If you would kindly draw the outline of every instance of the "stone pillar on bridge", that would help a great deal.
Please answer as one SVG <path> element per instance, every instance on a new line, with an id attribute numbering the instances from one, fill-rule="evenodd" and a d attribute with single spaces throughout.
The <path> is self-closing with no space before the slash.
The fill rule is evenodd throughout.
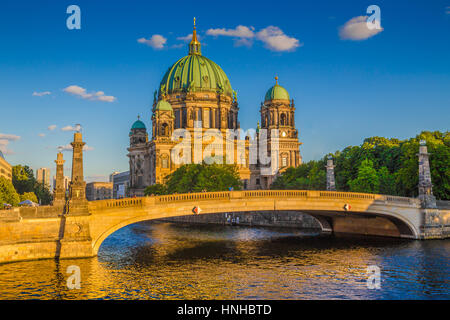
<path id="1" fill-rule="evenodd" d="M 63 159 L 63 155 L 60 151 L 57 155 L 57 159 L 55 160 L 56 166 L 56 175 L 54 191 L 53 205 L 56 206 L 64 206 L 65 204 L 65 195 L 66 191 L 64 181 L 64 166 L 65 160 Z"/>
<path id="2" fill-rule="evenodd" d="M 432 183 L 430 170 L 429 159 L 429 154 L 427 151 L 426 141 L 422 140 L 420 142 L 418 157 L 419 159 L 419 182 L 418 186 L 419 190 L 419 198 L 421 201 L 424 208 L 436 208 L 436 199 L 433 194 L 432 189 Z"/>
<path id="3" fill-rule="evenodd" d="M 419 190 L 419 197 L 423 210 L 422 227 L 421 225 L 422 238 L 427 239 L 434 239 L 432 238 L 442 239 L 443 235 L 444 224 L 440 212 L 437 208 L 436 199 L 432 192 L 432 184 L 429 161 L 429 154 L 427 151 L 426 141 L 422 140 L 420 142 L 418 157 L 419 157 L 419 182 L 418 186 Z"/>
<path id="4" fill-rule="evenodd" d="M 327 161 L 326 170 L 327 168 L 326 180 L 327 178 L 326 190 L 329 191 L 336 191 L 335 180 L 334 170 L 335 166 L 333 163 L 333 159 L 331 155 L 329 155 Z"/>
<path id="5" fill-rule="evenodd" d="M 74 140 L 71 144 L 73 147 L 72 174 L 69 190 L 69 198 L 68 207 L 65 213 L 72 214 L 88 214 L 88 205 L 85 193 L 86 186 L 86 182 L 84 181 L 83 168 L 83 148 L 85 144 L 82 140 L 82 133 L 77 131 L 74 135 Z"/>

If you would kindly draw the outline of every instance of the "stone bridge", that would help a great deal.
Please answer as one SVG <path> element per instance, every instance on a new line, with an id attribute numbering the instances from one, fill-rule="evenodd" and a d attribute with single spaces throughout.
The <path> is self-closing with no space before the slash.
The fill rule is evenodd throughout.
<path id="1" fill-rule="evenodd" d="M 303 212 L 316 218 L 321 225 L 323 234 L 342 233 L 415 239 L 440 239 L 448 237 L 450 233 L 450 202 L 440 202 L 437 209 L 422 209 L 420 199 L 382 195 L 328 191 L 268 190 L 264 191 L 243 191 L 196 193 L 113 200 L 92 201 L 88 203 L 87 211 L 64 214 L 64 206 L 54 206 L 30 208 L 16 208 L 12 210 L 0 211 L 0 263 L 5 262 L 51 258 L 79 258 L 96 256 L 103 241 L 110 235 L 119 229 L 137 222 L 171 217 L 193 215 L 193 207 L 201 207 L 200 215 L 216 213 L 251 212 Z"/>

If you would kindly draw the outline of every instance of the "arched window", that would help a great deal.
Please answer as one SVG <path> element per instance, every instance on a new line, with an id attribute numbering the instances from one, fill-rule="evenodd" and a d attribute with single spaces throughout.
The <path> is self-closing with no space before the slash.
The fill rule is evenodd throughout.
<path id="1" fill-rule="evenodd" d="M 163 155 L 161 160 L 161 164 L 162 168 L 166 168 L 165 169 L 169 168 L 169 160 L 167 155 Z"/>
<path id="2" fill-rule="evenodd" d="M 283 112 L 280 117 L 280 125 L 282 126 L 286 125 L 286 116 Z"/>
<path id="3" fill-rule="evenodd" d="M 163 136 L 167 136 L 168 134 L 168 127 L 167 123 L 163 123 L 161 126 L 161 135 Z"/>

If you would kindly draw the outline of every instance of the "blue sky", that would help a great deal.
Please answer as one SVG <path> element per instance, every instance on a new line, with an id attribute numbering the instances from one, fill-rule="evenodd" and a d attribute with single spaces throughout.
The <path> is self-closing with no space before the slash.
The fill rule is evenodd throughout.
<path id="1" fill-rule="evenodd" d="M 275 75 L 295 100 L 297 125 L 304 160 L 319 159 L 325 154 L 352 145 L 359 145 L 365 137 L 376 136 L 408 138 L 424 130 L 449 130 L 450 115 L 450 1 L 248 1 L 172 1 L 169 7 L 162 1 L 7 1 L 2 1 L 0 13 L 0 147 L 11 164 L 29 164 L 33 169 L 48 167 L 54 169 L 57 147 L 67 145 L 72 139 L 73 131 L 62 131 L 66 127 L 82 123 L 84 136 L 90 150 L 85 152 L 85 173 L 89 180 L 102 180 L 113 171 L 128 171 L 127 147 L 129 142 L 128 132 L 139 113 L 149 128 L 153 94 L 167 68 L 187 53 L 187 44 L 181 39 L 192 32 L 192 18 L 197 16 L 197 29 L 203 44 L 203 54 L 217 63 L 224 69 L 237 93 L 240 106 L 239 118 L 242 128 L 254 128 L 259 117 L 259 107 L 267 89 L 273 85 Z M 380 6 L 382 31 L 372 32 L 361 29 L 367 7 L 374 4 Z M 81 8 L 81 30 L 68 30 L 66 8 L 74 3 Z M 66 152 L 66 168 L 70 168 L 70 153 Z"/>

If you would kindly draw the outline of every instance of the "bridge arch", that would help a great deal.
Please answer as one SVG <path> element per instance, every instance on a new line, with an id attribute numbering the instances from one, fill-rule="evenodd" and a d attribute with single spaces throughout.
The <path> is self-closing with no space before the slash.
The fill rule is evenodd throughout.
<path id="1" fill-rule="evenodd" d="M 95 201 L 90 202 L 90 224 L 93 252 L 97 254 L 102 243 L 108 236 L 125 226 L 139 222 L 177 216 L 184 216 L 192 214 L 192 208 L 199 205 L 202 209 L 202 214 L 247 212 L 266 212 L 293 211 L 306 213 L 317 219 L 324 232 L 329 233 L 342 231 L 346 233 L 354 233 L 380 235 L 418 239 L 420 235 L 419 226 L 421 222 L 420 206 L 416 199 L 369 194 L 320 191 L 275 190 L 259 191 L 243 191 L 182 194 L 163 196 L 128 199 Z M 344 208 L 346 204 L 351 204 L 352 209 L 348 211 Z"/>

